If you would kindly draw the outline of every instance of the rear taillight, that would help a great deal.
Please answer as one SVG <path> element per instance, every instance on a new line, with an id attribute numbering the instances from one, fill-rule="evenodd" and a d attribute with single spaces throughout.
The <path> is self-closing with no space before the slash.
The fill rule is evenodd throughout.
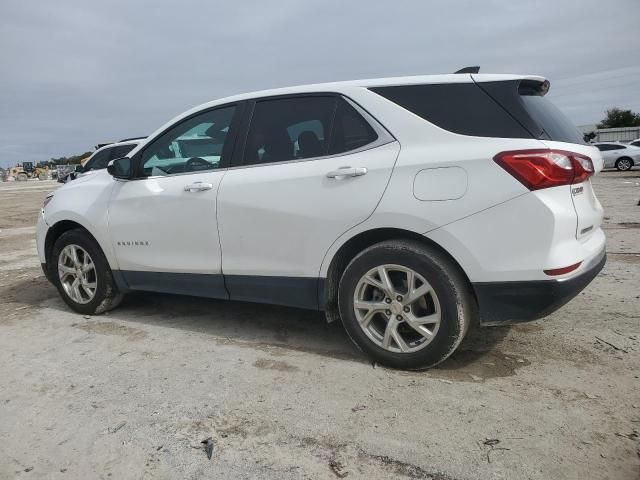
<path id="1" fill-rule="evenodd" d="M 573 152 L 549 149 L 541 149 L 539 150 L 522 150 L 501 152 L 494 157 L 494 161 L 530 190 L 535 190 L 583 182 L 594 173 L 593 161 L 588 157 Z"/>

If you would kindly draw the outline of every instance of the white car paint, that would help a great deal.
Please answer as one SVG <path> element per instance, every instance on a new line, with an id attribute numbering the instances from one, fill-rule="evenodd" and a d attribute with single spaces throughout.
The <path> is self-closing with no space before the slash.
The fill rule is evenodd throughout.
<path id="1" fill-rule="evenodd" d="M 618 159 L 626 157 L 632 159 L 634 165 L 640 165 L 640 147 L 635 146 L 618 142 L 598 142 L 593 144 L 594 146 L 601 145 L 607 145 L 618 146 L 619 148 L 601 151 L 601 155 L 603 159 L 604 168 L 616 168 L 616 163 Z"/>
<path id="2" fill-rule="evenodd" d="M 160 176 L 125 181 L 113 179 L 105 170 L 62 186 L 44 209 L 38 223 L 37 242 L 41 263 L 47 262 L 45 239 L 49 228 L 62 221 L 73 221 L 86 228 L 98 240 L 113 271 L 161 272 L 276 277 L 325 278 L 332 260 L 340 247 L 360 233 L 382 228 L 400 230 L 429 238 L 453 257 L 471 282 L 530 281 L 550 279 L 543 271 L 582 262 L 582 267 L 556 278 L 563 280 L 576 277 L 603 251 L 605 239 L 600 226 L 603 212 L 587 178 L 583 183 L 530 191 L 492 160 L 496 153 L 510 150 L 554 148 L 585 154 L 592 159 L 597 172 L 602 168 L 602 158 L 596 147 L 535 139 L 475 137 L 453 133 L 424 120 L 367 88 L 371 86 L 414 85 L 430 83 L 466 83 L 524 79 L 542 82 L 543 77 L 508 75 L 443 75 L 357 81 L 294 87 L 230 97 L 196 107 L 165 124 L 130 153 L 131 158 L 171 126 L 200 111 L 231 102 L 268 96 L 316 92 L 333 92 L 352 100 L 381 124 L 394 139 L 374 148 L 324 158 Z M 423 171 L 452 168 L 465 173 L 444 177 L 435 198 L 421 187 Z M 366 168 L 366 176 L 327 179 L 328 173 L 341 167 Z M 203 191 L 185 191 L 185 187 L 199 183 L 211 186 Z"/>

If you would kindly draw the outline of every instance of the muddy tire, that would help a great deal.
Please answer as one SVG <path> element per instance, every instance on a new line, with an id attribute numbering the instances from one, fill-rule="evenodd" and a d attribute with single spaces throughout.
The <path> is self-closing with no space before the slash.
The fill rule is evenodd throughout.
<path id="1" fill-rule="evenodd" d="M 28 175 L 25 173 L 18 173 L 16 176 L 16 181 L 27 181 L 28 179 Z"/>
<path id="2" fill-rule="evenodd" d="M 124 296 L 117 289 L 108 263 L 101 249 L 95 240 L 83 230 L 75 229 L 63 233 L 54 244 L 49 264 L 49 275 L 64 301 L 75 311 L 84 314 L 99 314 L 117 307 Z"/>
<path id="3" fill-rule="evenodd" d="M 41 173 L 38 175 L 38 179 L 42 181 L 47 180 L 47 176 L 48 177 L 46 173 Z"/>
<path id="4" fill-rule="evenodd" d="M 477 317 L 477 306 L 468 281 L 457 265 L 441 252 L 415 241 L 398 240 L 381 242 L 366 249 L 354 258 L 346 268 L 340 281 L 338 301 L 341 316 L 345 329 L 356 345 L 378 363 L 394 368 L 415 370 L 433 367 L 448 358 L 455 350 L 463 339 L 469 326 Z"/>

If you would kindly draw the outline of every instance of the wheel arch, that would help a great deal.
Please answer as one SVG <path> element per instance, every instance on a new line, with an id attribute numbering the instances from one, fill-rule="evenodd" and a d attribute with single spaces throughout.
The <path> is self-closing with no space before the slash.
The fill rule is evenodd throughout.
<path id="1" fill-rule="evenodd" d="M 353 258 L 365 249 L 377 243 L 392 240 L 411 240 L 438 251 L 447 257 L 453 266 L 457 268 L 466 280 L 470 284 L 467 274 L 456 259 L 444 248 L 434 241 L 418 233 L 408 230 L 397 228 L 377 228 L 360 232 L 343 243 L 337 250 L 331 259 L 322 285 L 319 292 L 319 302 L 321 309 L 325 311 L 328 322 L 339 320 L 338 303 L 338 288 L 340 280 L 344 271 Z"/>
<path id="2" fill-rule="evenodd" d="M 85 233 L 100 246 L 104 254 L 104 250 L 94 235 L 84 226 L 72 220 L 62 220 L 57 222 L 48 229 L 45 239 L 45 258 L 47 265 L 50 265 L 51 256 L 53 249 L 55 243 L 61 235 L 70 230 L 81 230 Z"/>
<path id="3" fill-rule="evenodd" d="M 618 157 L 614 163 L 614 165 L 618 165 L 616 164 L 621 160 L 625 159 L 630 161 L 632 167 L 635 166 L 635 162 L 632 157 L 625 155 Z"/>

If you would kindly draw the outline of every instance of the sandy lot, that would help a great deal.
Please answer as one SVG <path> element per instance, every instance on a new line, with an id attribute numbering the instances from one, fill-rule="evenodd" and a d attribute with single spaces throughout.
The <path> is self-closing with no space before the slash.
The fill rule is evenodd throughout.
<path id="1" fill-rule="evenodd" d="M 471 332 L 459 351 L 439 368 L 417 374 L 375 367 L 352 346 L 339 324 L 327 325 L 322 314 L 292 309 L 155 294 L 131 294 L 119 309 L 97 318 L 72 313 L 42 276 L 36 255 L 33 227 L 42 198 L 58 184 L 38 181 L 0 184 L 0 478 L 157 479 L 187 478 L 358 479 L 631 479 L 640 477 L 640 382 L 640 171 L 626 173 L 606 172 L 593 181 L 605 209 L 609 260 L 603 272 L 579 297 L 545 320 L 510 328 L 483 329 Z M 213 456 L 209 461 L 200 441 L 212 437 Z"/>

